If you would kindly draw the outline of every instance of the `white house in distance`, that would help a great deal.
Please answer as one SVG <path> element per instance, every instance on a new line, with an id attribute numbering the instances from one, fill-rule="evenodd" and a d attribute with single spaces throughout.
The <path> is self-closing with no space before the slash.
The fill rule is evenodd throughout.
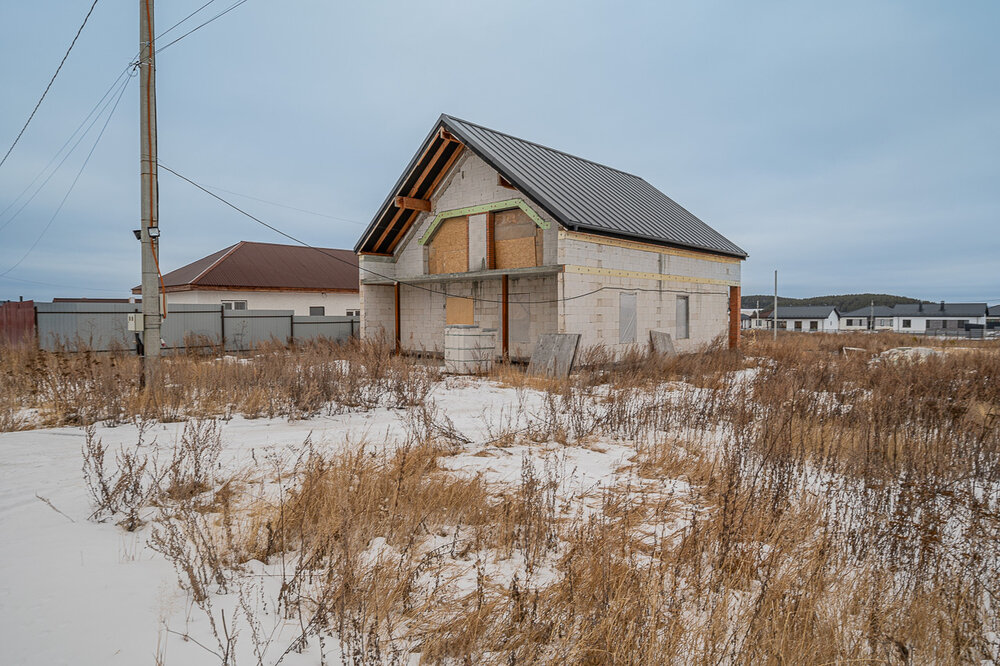
<path id="1" fill-rule="evenodd" d="M 295 315 L 359 315 L 360 304 L 357 256 L 350 250 L 323 248 L 241 241 L 162 276 L 168 307 L 171 303 L 222 305 L 224 309 L 243 310 L 293 310 Z M 135 295 L 142 292 L 137 286 L 132 291 Z"/>
<path id="2" fill-rule="evenodd" d="M 947 303 L 943 301 L 938 304 L 910 304 L 896 305 L 892 308 L 893 318 L 893 330 L 897 332 L 910 333 L 945 334 L 950 331 L 965 331 L 967 324 L 985 327 L 987 316 L 987 303 Z"/>
<path id="3" fill-rule="evenodd" d="M 777 325 L 779 330 L 784 330 L 808 332 L 834 332 L 840 329 L 840 314 L 835 306 L 778 306 L 777 311 Z M 774 324 L 774 309 L 761 313 L 760 317 L 753 320 L 754 328 L 763 329 L 772 329 Z"/>
<path id="4" fill-rule="evenodd" d="M 580 347 L 601 344 L 613 352 L 648 346 L 651 329 L 669 332 L 678 351 L 693 351 L 727 333 L 730 346 L 738 345 L 740 329 L 740 270 L 747 253 L 638 176 L 442 114 L 436 122 L 354 248 L 360 256 L 363 337 L 384 336 L 403 351 L 442 353 L 447 325 L 475 326 L 496 331 L 495 355 L 526 359 L 544 333 L 580 333 Z"/>
<path id="5" fill-rule="evenodd" d="M 887 330 L 893 330 L 893 310 L 891 306 L 879 306 L 861 308 L 852 312 L 840 313 L 840 330 L 844 331 Z"/>

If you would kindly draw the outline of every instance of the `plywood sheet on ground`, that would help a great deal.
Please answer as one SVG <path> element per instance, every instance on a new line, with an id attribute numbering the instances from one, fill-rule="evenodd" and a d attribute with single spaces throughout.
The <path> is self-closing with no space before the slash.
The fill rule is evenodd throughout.
<path id="1" fill-rule="evenodd" d="M 676 356 L 676 351 L 670 333 L 664 331 L 650 330 L 650 338 L 651 346 L 654 353 L 665 356 Z"/>

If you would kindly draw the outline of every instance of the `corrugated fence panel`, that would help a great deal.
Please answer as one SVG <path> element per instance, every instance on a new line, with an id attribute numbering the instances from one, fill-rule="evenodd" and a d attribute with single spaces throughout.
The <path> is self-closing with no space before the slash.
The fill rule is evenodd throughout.
<path id="1" fill-rule="evenodd" d="M 127 331 L 127 313 L 140 311 L 141 305 L 125 303 L 36 303 L 38 339 L 40 347 L 49 350 L 61 349 L 76 350 L 83 348 L 99 351 L 106 351 L 118 348 L 134 348 L 134 335 Z"/>
<path id="2" fill-rule="evenodd" d="M 182 304 L 172 305 L 168 302 L 166 319 L 162 322 L 161 335 L 168 348 L 186 348 L 189 342 L 194 345 L 218 344 L 222 337 L 223 317 L 223 310 L 221 305 L 206 305 Z"/>
<path id="3" fill-rule="evenodd" d="M 359 319 L 355 317 L 341 316 L 295 316 L 293 320 L 294 328 L 294 340 L 300 341 L 318 338 L 327 338 L 341 342 L 345 341 L 358 334 Z"/>
<path id="4" fill-rule="evenodd" d="M 226 345 L 226 349 L 232 351 L 241 351 L 248 350 L 264 342 L 273 341 L 285 344 L 291 336 L 293 314 L 293 310 L 248 310 L 244 311 L 226 310 L 224 314 L 224 322 Z"/>
<path id="5" fill-rule="evenodd" d="M 343 316 L 294 316 L 293 310 L 255 310 L 239 311 L 223 310 L 221 306 L 168 304 L 168 311 L 161 330 L 161 336 L 167 349 L 183 349 L 189 344 L 217 344 L 224 336 L 227 351 L 245 351 L 265 342 L 285 343 L 291 338 L 304 340 L 322 337 L 343 341 L 359 334 L 360 318 Z M 39 345 L 44 349 L 111 351 L 115 349 L 135 349 L 135 333 L 127 330 L 128 313 L 141 312 L 141 304 L 117 303 L 36 303 Z"/>

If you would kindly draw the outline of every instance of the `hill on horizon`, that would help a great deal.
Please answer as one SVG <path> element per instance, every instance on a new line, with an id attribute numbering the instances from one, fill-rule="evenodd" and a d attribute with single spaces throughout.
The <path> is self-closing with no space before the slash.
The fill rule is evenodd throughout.
<path id="1" fill-rule="evenodd" d="M 898 304 L 919 304 L 921 300 L 897 295 L 864 293 L 865 294 L 849 294 L 831 295 L 802 298 L 778 297 L 778 306 L 800 306 L 831 305 L 836 307 L 842 312 L 852 311 L 869 306 L 873 303 L 877 306 L 890 306 Z M 773 302 L 773 295 L 747 295 L 741 297 L 741 307 L 746 309 L 759 307 L 764 308 L 770 308 Z M 928 303 L 931 301 L 922 301 Z"/>

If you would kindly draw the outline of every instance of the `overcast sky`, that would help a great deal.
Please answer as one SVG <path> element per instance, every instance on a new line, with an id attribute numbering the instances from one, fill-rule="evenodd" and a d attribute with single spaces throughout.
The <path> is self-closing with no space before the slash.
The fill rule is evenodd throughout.
<path id="1" fill-rule="evenodd" d="M 770 292 L 775 267 L 785 296 L 872 291 L 924 298 L 1000 302 L 1000 5 L 992 0 L 953 2 L 526 2 L 249 1 L 157 55 L 159 160 L 194 180 L 235 193 L 219 193 L 308 243 L 351 248 L 440 112 L 450 114 L 640 175 L 747 251 L 742 291 Z M 101 0 L 39 111 L 0 173 L 0 227 L 0 298 L 119 297 L 139 281 L 139 245 L 131 234 L 139 221 L 138 78 L 131 80 L 93 155 L 58 215 L 54 215 L 105 121 L 103 115 L 42 189 L 17 198 L 42 171 L 138 50 L 138 1 Z M 7 151 L 58 64 L 92 0 L 6 0 L 0 4 L 0 155 Z M 283 242 L 281 238 L 161 170 L 160 183 L 161 266 L 169 271 L 240 240 Z M 204 0 L 159 0 L 156 19 L 158 34 L 203 4 Z M 160 40 L 160 47 L 236 1 L 220 0 Z M 313 215 L 256 201 L 244 195 L 324 214 Z"/>

